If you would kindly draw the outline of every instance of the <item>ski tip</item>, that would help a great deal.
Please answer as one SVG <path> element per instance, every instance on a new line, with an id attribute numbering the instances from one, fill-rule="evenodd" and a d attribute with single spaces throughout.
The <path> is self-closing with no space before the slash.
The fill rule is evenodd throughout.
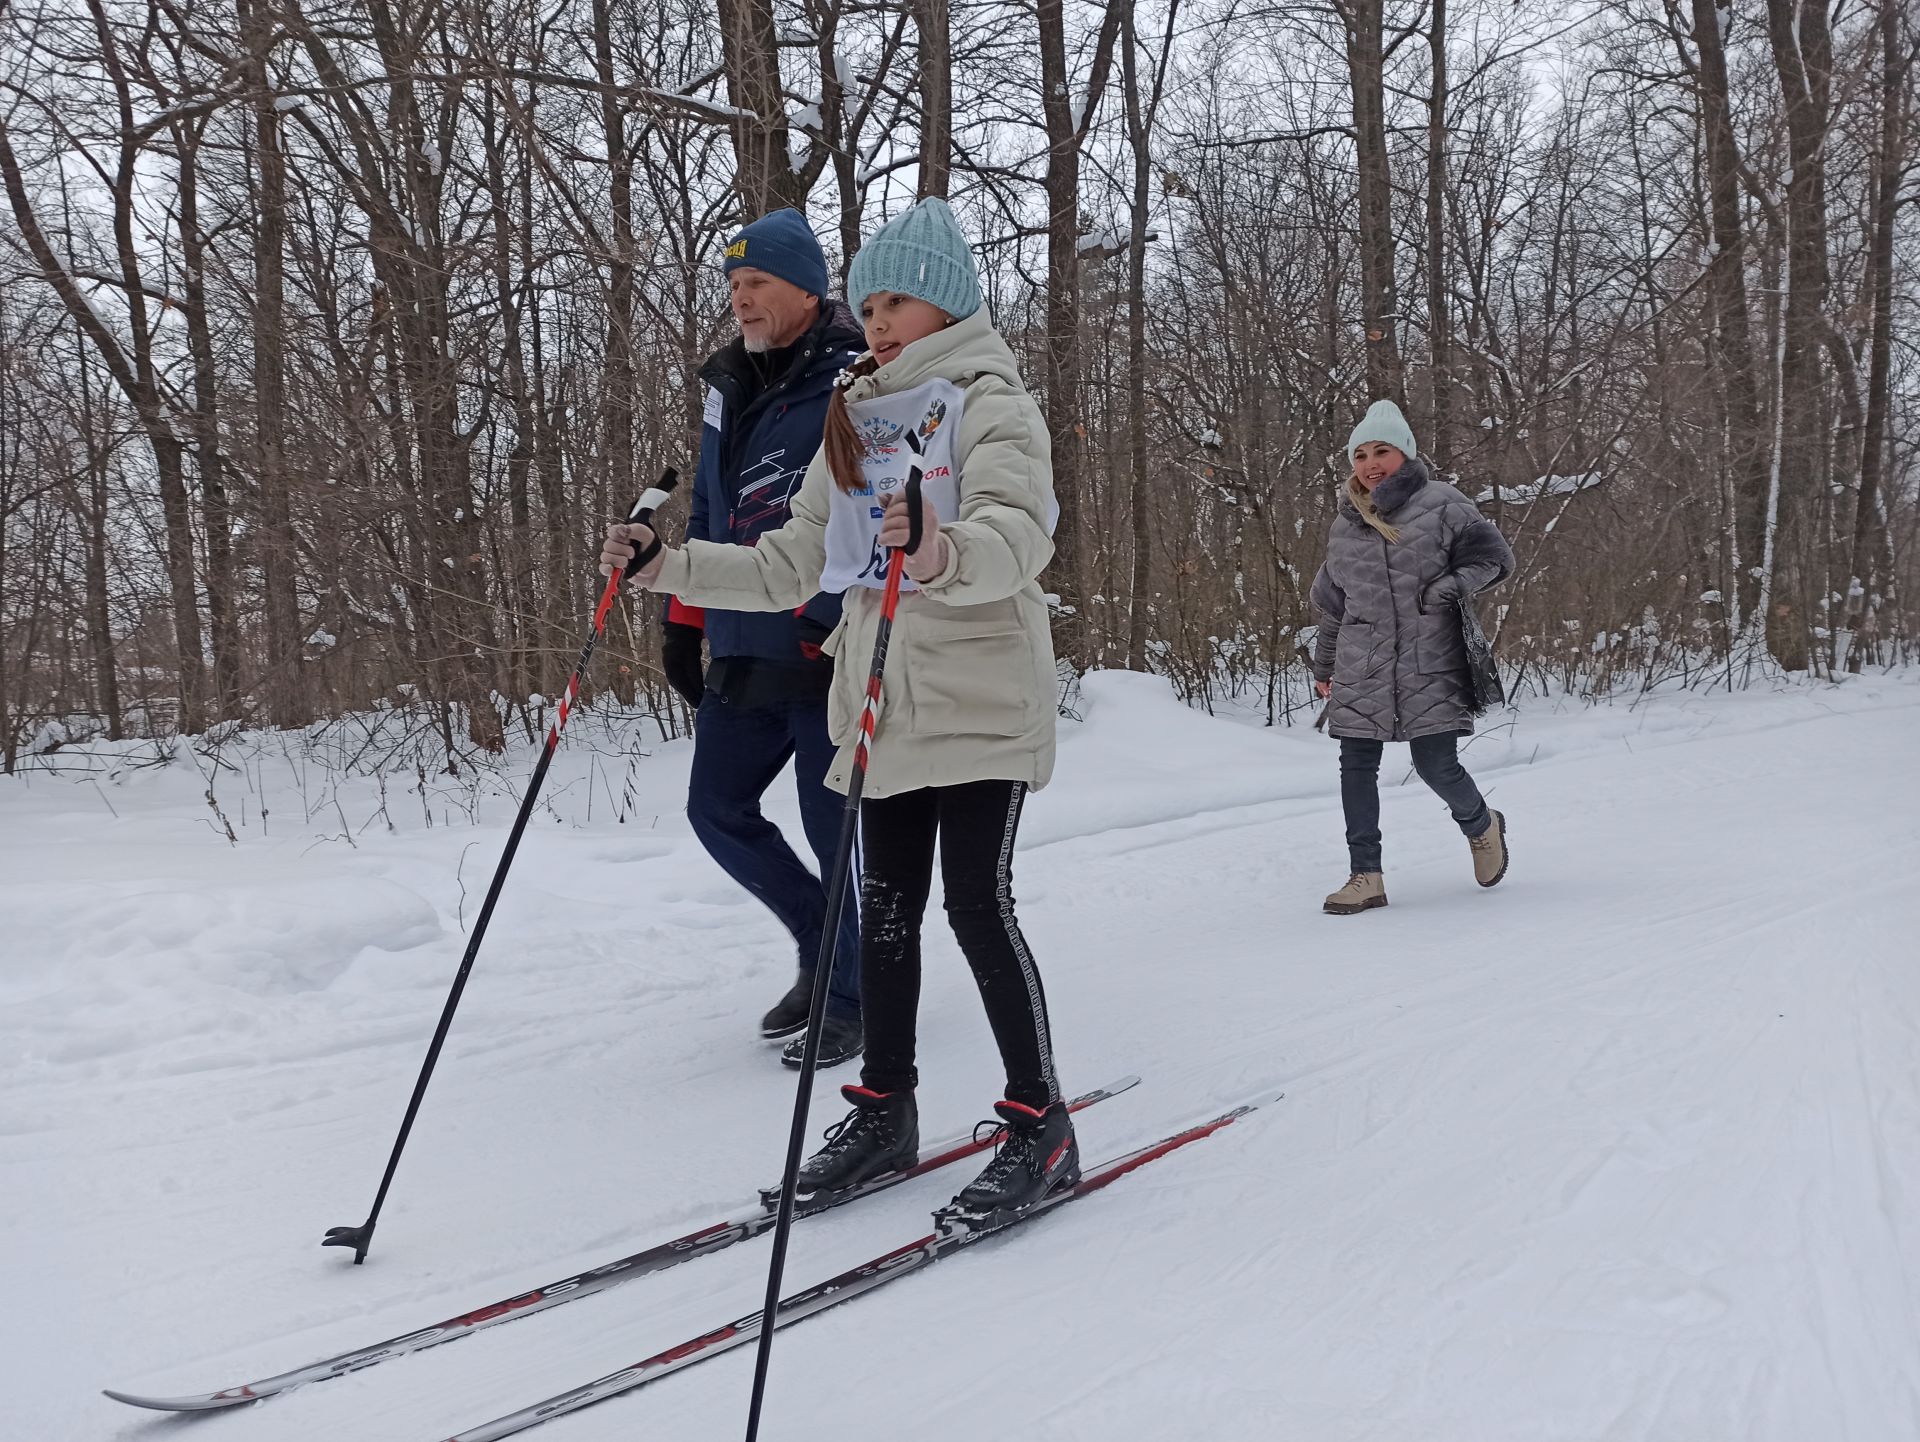
<path id="1" fill-rule="evenodd" d="M 253 1399 L 246 1397 L 185 1397 L 167 1398 L 133 1394 L 111 1389 L 102 1389 L 103 1395 L 120 1403 L 150 1410 L 173 1412 L 205 1411 L 222 1409 Z"/>
<path id="2" fill-rule="evenodd" d="M 1276 1087 L 1253 1094 L 1224 1114 L 1220 1120 L 1229 1122 L 1245 1116 L 1253 1112 L 1270 1106 L 1284 1099 L 1286 1093 L 1284 1089 Z"/>
<path id="3" fill-rule="evenodd" d="M 1141 1078 L 1137 1075 L 1127 1075 L 1099 1087 L 1068 1102 L 1069 1109 L 1078 1109 L 1129 1091 L 1140 1084 Z"/>

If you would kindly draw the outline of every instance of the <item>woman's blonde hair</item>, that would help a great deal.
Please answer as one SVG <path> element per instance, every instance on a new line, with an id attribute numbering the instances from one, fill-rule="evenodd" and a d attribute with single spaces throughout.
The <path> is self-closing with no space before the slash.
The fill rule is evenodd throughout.
<path id="1" fill-rule="evenodd" d="M 1349 498 L 1363 520 L 1384 537 L 1389 544 L 1397 544 L 1400 538 L 1398 529 L 1389 523 L 1379 512 L 1371 494 L 1359 480 L 1357 474 L 1351 474 L 1346 483 L 1346 490 Z"/>

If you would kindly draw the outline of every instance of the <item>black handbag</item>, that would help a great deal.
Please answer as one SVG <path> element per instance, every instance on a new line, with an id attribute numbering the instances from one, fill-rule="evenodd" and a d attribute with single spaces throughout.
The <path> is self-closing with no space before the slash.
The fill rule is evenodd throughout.
<path id="1" fill-rule="evenodd" d="M 1470 711 L 1476 717 L 1506 702 L 1505 693 L 1492 647 L 1482 628 L 1471 598 L 1461 596 L 1457 601 L 1468 663 L 1471 696 Z"/>

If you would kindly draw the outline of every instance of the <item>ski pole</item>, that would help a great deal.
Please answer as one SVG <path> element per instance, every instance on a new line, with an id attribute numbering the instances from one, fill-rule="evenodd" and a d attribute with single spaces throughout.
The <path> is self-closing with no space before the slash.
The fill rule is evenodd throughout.
<path id="1" fill-rule="evenodd" d="M 651 557 L 651 553 L 636 556 L 625 571 L 616 568 L 610 575 L 587 632 L 576 665 L 550 727 L 543 751 L 531 778 L 442 1011 L 369 1214 L 360 1225 L 329 1228 L 321 1245 L 353 1248 L 355 1266 L 363 1263 L 388 1191 L 505 880 L 578 693 L 580 684 L 625 577 Z M 668 467 L 660 481 L 637 501 L 627 517 L 631 523 L 648 523 L 677 484 L 677 471 Z"/>
<path id="2" fill-rule="evenodd" d="M 859 721 L 854 760 L 830 883 L 820 953 L 815 970 L 798 1087 L 781 1184 L 745 1441 L 757 1439 L 795 1202 L 797 1174 L 801 1161 L 830 980 L 835 959 L 838 924 L 847 888 L 870 745 L 873 739 L 887 653 L 900 593 L 906 553 L 917 550 L 922 540 L 920 436 L 909 430 L 904 437 L 915 456 L 904 487 L 911 525 L 906 547 L 895 549 L 890 556 L 864 703 Z"/>

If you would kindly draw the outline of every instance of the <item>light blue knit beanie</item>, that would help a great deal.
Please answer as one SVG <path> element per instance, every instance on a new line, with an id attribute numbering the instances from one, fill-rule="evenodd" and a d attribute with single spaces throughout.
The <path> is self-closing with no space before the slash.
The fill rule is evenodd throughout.
<path id="1" fill-rule="evenodd" d="M 1360 445 L 1370 442 L 1383 442 L 1398 448 L 1410 461 L 1418 456 L 1416 441 L 1410 427 L 1399 407 L 1390 399 L 1381 399 L 1372 404 L 1361 421 L 1352 431 L 1347 447 L 1348 460 Z"/>
<path id="2" fill-rule="evenodd" d="M 982 303 L 977 270 L 970 247 L 945 199 L 930 197 L 916 203 L 882 227 L 859 248 L 848 271 L 847 298 L 857 315 L 867 297 L 880 291 L 909 295 L 934 305 L 957 320 L 971 315 Z"/>

